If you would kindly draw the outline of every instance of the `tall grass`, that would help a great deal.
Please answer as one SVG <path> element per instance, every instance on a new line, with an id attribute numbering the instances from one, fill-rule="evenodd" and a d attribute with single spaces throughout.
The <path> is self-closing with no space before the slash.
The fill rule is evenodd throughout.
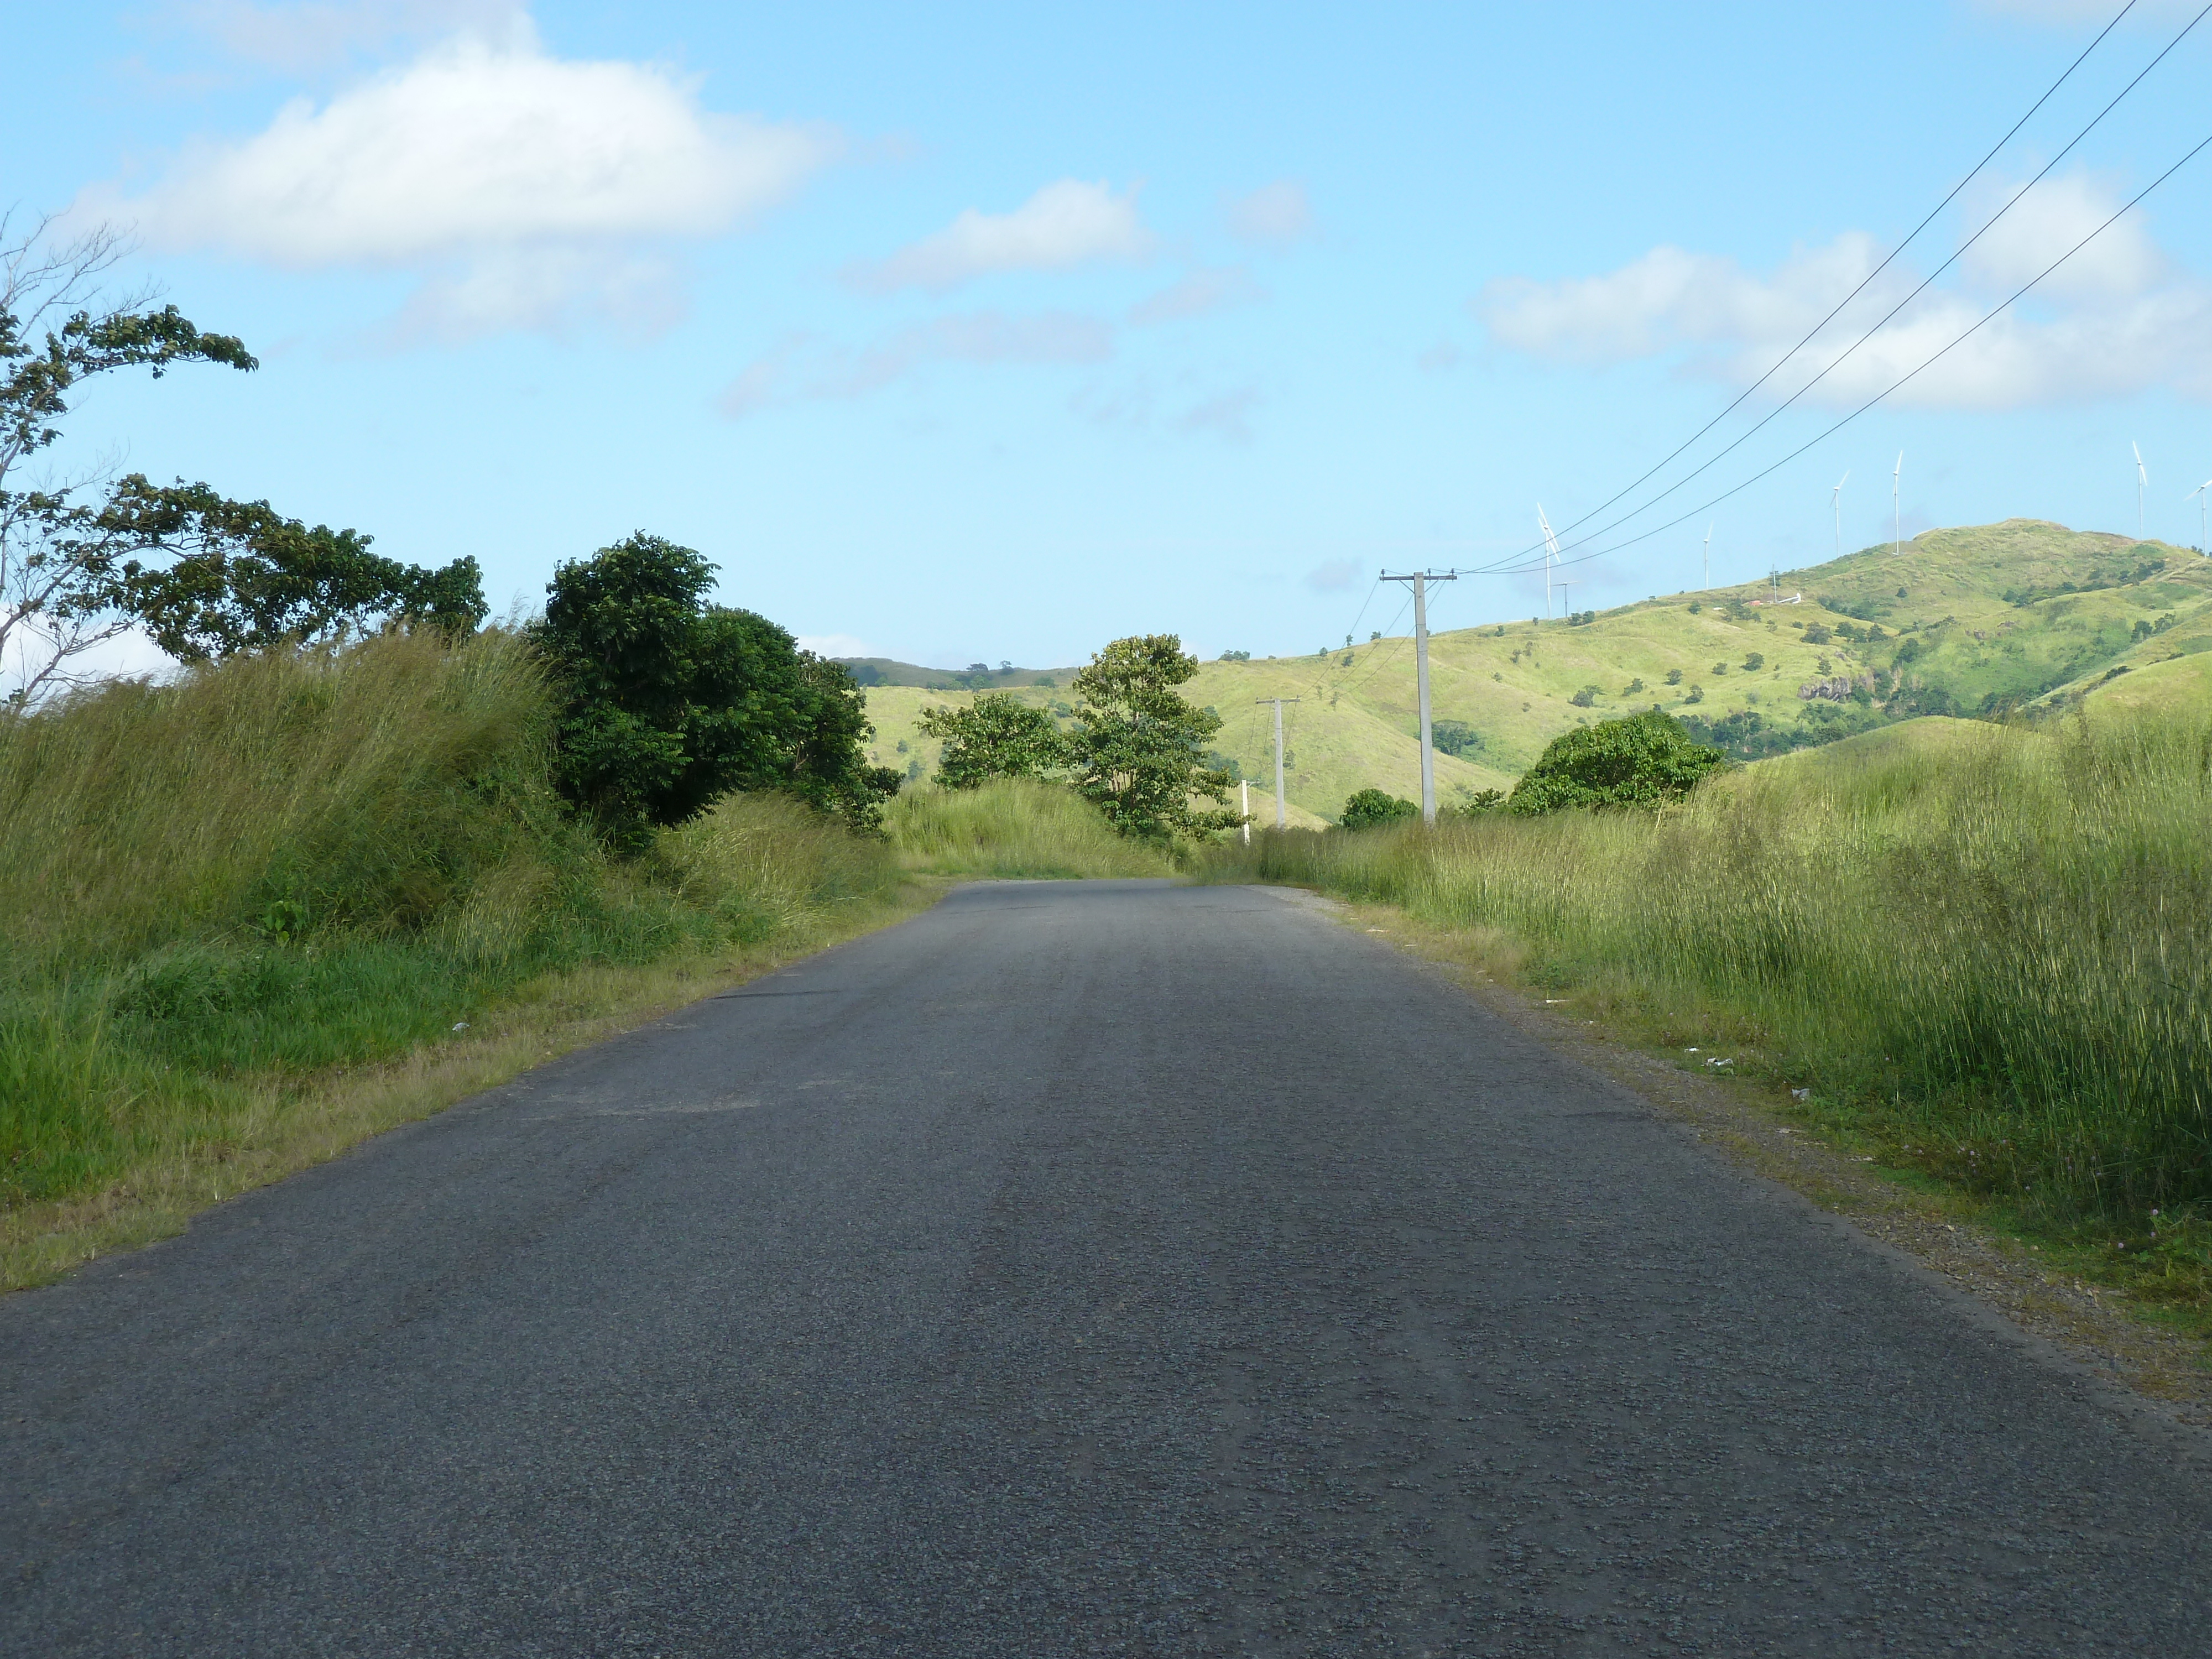
<path id="1" fill-rule="evenodd" d="M 595 966 L 626 967 L 793 940 L 896 890 L 903 878 L 893 854 L 781 797 L 735 796 L 631 862 L 612 862 L 561 811 L 548 781 L 550 699 L 533 658 L 515 639 L 493 632 L 453 649 L 431 638 L 384 637 L 338 654 L 239 659 L 165 685 L 117 684 L 0 723 L 0 1207 L 72 1199 L 139 1177 L 152 1165 L 225 1157 L 243 1134 L 283 1134 L 270 1111 L 334 1069 L 418 1051 L 551 975 Z"/>
<path id="2" fill-rule="evenodd" d="M 1007 878 L 1085 878 L 1172 875 L 1176 866 L 1170 854 L 1119 835 L 1097 810 L 1066 786 L 1028 779 L 997 779 L 974 789 L 952 790 L 928 787 L 907 791 L 894 799 L 886 811 L 886 827 L 902 861 L 916 872 L 967 876 Z"/>
<path id="3" fill-rule="evenodd" d="M 1532 954 L 1531 969 L 1544 983 L 1607 987 L 1641 1000 L 1662 1026 L 1727 1031 L 1846 1122 L 1913 1162 L 2051 1218 L 2121 1218 L 2212 1203 L 2212 738 L 2202 725 L 2112 723 L 2051 733 L 1975 726 L 1938 750 L 1896 745 L 1796 757 L 1716 780 L 1674 811 L 1478 820 L 1363 833 L 1272 833 L 1212 854 L 1214 876 L 1304 883 L 1348 896 L 1394 902 L 1447 927 L 1493 929 Z"/>

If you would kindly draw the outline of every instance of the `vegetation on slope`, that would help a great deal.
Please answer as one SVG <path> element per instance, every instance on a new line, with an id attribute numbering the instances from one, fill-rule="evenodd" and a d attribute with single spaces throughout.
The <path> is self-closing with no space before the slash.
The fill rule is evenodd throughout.
<path id="1" fill-rule="evenodd" d="M 996 878 L 1072 878 L 1165 876 L 1176 869 L 1171 853 L 1159 845 L 1119 835 L 1097 809 L 1065 785 L 1025 777 L 1000 777 L 965 788 L 913 787 L 902 793 L 888 807 L 884 823 L 903 866 L 920 874 Z"/>
<path id="2" fill-rule="evenodd" d="M 241 656 L 161 686 L 124 681 L 0 723 L 0 1205 L 18 1243 L 66 1216 L 71 1200 L 167 1194 L 187 1211 L 209 1196 L 295 1165 L 301 1135 L 327 1129 L 329 1095 L 340 1070 L 419 1054 L 533 999 L 558 1005 L 580 972 L 690 960 L 726 972 L 751 954 L 796 948 L 884 911 L 902 878 L 894 852 L 779 793 L 729 797 L 626 860 L 611 855 L 555 793 L 552 740 L 559 700 L 536 653 L 495 631 L 453 647 L 436 634 L 381 636 L 345 651 Z M 9 1281 L 30 1271 L 11 1253 Z"/>
<path id="3" fill-rule="evenodd" d="M 2212 734 L 2201 717 L 2190 721 L 2104 719 L 2050 732 L 1928 719 L 1790 761 L 1717 776 L 1673 811 L 1483 816 L 1349 835 L 1270 834 L 1211 851 L 1218 877 L 1298 882 L 1350 897 L 1395 902 L 1429 921 L 1492 940 L 1540 985 L 1585 987 L 1666 1041 L 1808 1091 L 1803 1110 L 1889 1164 L 1956 1182 L 2057 1236 L 2096 1240 L 2135 1261 L 2144 1292 L 2200 1299 L 2212 1280 Z"/>
<path id="4" fill-rule="evenodd" d="M 1768 582 L 1671 596 L 1568 620 L 1498 623 L 1431 635 L 1438 802 L 1447 808 L 1512 784 L 1560 733 L 1656 705 L 1736 760 L 1759 759 L 1928 714 L 1988 717 L 2075 706 L 2118 666 L 2135 672 L 2212 647 L 2212 562 L 2186 550 L 2029 520 L 1923 533 L 1893 556 L 1886 545 L 1780 577 L 1781 605 Z M 1306 657 L 1207 662 L 1185 693 L 1224 720 L 1214 746 L 1234 775 L 1273 791 L 1272 712 L 1257 699 L 1297 697 L 1285 711 L 1292 823 L 1334 822 L 1358 790 L 1419 798 L 1418 720 L 1411 640 L 1395 636 Z M 962 702 L 964 693 L 884 686 L 869 690 L 875 761 L 922 776 L 935 765 L 936 747 L 914 729 L 924 706 Z M 1012 694 L 1039 708 L 1068 704 L 1064 678 L 1056 687 L 1012 685 Z"/>

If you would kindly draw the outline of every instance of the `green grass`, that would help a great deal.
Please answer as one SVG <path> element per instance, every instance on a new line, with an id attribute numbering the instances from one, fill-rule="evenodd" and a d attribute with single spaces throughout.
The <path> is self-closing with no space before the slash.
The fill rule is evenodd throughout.
<path id="1" fill-rule="evenodd" d="M 902 863 L 915 872 L 968 877 L 1066 878 L 1161 876 L 1175 873 L 1170 854 L 1118 835 L 1098 811 L 1066 787 L 1024 779 L 1000 779 L 972 790 L 955 791 L 924 787 L 904 791 L 888 807 L 885 824 Z"/>
<path id="2" fill-rule="evenodd" d="M 1937 1179 L 2057 1239 L 2117 1249 L 2153 1293 L 2203 1306 L 2212 1267 L 2212 730 L 2203 720 L 2096 718 L 2046 732 L 1959 721 L 1925 720 L 1718 779 L 1668 813 L 1483 818 L 1346 835 L 1289 832 L 1211 850 L 1214 876 L 1297 882 L 1351 898 L 1394 902 L 1433 925 L 1494 937 L 1534 984 L 1580 988 L 1653 1037 L 1808 1091 L 1804 1113 L 1889 1165 Z"/>
<path id="3" fill-rule="evenodd" d="M 550 696 L 528 652 L 495 632 L 451 650 L 432 639 L 383 638 L 333 657 L 243 659 L 164 686 L 120 683 L 0 726 L 0 1200 L 15 1243 L 76 1205 L 185 1188 L 227 1164 L 281 1174 L 310 1118 L 325 1154 L 344 1142 L 328 1109 L 334 1080 L 467 1043 L 528 1003 L 559 1006 L 579 976 L 635 974 L 657 963 L 738 964 L 749 953 L 798 948 L 892 902 L 904 878 L 889 844 L 857 837 L 784 797 L 733 797 L 632 862 L 613 862 L 562 812 L 547 781 Z M 600 981 L 586 1000 L 595 1014 L 620 1006 L 625 993 Z"/>
<path id="4" fill-rule="evenodd" d="M 1520 619 L 1444 629 L 1431 635 L 1432 715 L 1472 726 L 1480 747 L 1437 757 L 1438 801 L 1446 806 L 1486 788 L 1509 789 L 1551 740 L 1575 726 L 1652 707 L 1741 727 L 1754 718 L 1765 730 L 1736 750 L 1745 757 L 1776 744 L 1823 741 L 1918 713 L 1980 714 L 2009 704 L 2069 708 L 2116 665 L 2140 673 L 2160 660 L 2212 647 L 2212 563 L 2188 550 L 2019 519 L 1992 526 L 1925 532 L 1893 556 L 1886 544 L 1781 577 L 1782 592 L 1801 604 L 1757 607 L 1765 582 L 1666 596 L 1599 613 L 1589 625 Z M 1407 799 L 1419 798 L 1418 716 L 1412 641 L 1398 635 L 1322 653 L 1206 665 L 1184 694 L 1224 719 L 1216 747 L 1254 782 L 1255 812 L 1272 823 L 1272 714 L 1256 699 L 1298 697 L 1285 712 L 1291 824 L 1334 823 L 1351 793 L 1370 786 Z M 938 750 L 913 724 L 925 706 L 966 702 L 968 693 L 885 685 L 868 692 L 880 763 L 933 770 Z M 1798 697 L 1816 679 L 1901 680 L 1906 696 L 1890 710 Z M 1496 614 L 1498 595 L 1466 580 L 1437 592 L 1433 620 Z M 1024 688 L 1016 676 L 1015 695 L 1043 707 L 1071 699 L 1064 675 L 1057 689 Z M 2164 630 L 2138 642 L 2134 628 L 2169 617 Z M 1585 686 L 1595 688 L 1589 707 L 1572 701 Z"/>

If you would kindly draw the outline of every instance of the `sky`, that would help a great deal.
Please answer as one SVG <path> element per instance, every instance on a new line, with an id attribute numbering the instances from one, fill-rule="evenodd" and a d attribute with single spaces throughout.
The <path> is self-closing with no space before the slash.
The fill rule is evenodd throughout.
<path id="1" fill-rule="evenodd" d="M 1964 343 L 1920 367 L 2212 135 L 2212 19 L 2184 34 L 2197 6 L 2139 0 L 1984 168 L 1875 274 L 2113 20 L 2121 0 L 1753 4 L 901 6 L 581 0 L 86 0 L 15 10 L 0 68 L 0 202 L 62 240 L 106 225 L 131 239 L 112 291 L 155 287 L 202 327 L 243 336 L 262 366 L 105 379 L 73 414 L 53 465 L 186 478 L 375 538 L 379 552 L 426 565 L 474 554 L 496 611 L 530 611 L 556 566 L 642 529 L 697 549 L 720 567 L 720 601 L 763 612 L 827 653 L 1058 665 L 1130 632 L 1177 632 L 1199 653 L 1296 654 L 1407 625 L 1381 569 L 1522 568 L 1436 589 L 1435 628 L 1541 615 L 1539 506 L 1563 548 L 1556 610 L 1625 601 L 1803 565 L 1883 539 L 1901 532 L 2022 516 L 2135 534 L 2141 450 L 2144 530 L 2193 546 L 2212 450 L 2212 149 L 2197 156 Z M 2068 143 L 2180 33 L 2182 38 L 2070 152 Z M 1604 505 L 1719 416 L 1711 430 L 1611 507 Z"/>

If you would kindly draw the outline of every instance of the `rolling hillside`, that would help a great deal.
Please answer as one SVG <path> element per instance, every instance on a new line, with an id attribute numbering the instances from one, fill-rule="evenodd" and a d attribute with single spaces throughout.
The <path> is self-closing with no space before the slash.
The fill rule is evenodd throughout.
<path id="1" fill-rule="evenodd" d="M 1994 526 L 1925 532 L 1893 556 L 1886 544 L 1779 578 L 1780 604 L 1763 582 L 1642 602 L 1573 622 L 1521 620 L 1431 635 L 1433 717 L 1456 724 L 1460 753 L 1437 756 L 1438 801 L 1448 805 L 1486 788 L 1507 788 L 1552 738 L 1575 725 L 1659 706 L 1744 759 L 1778 754 L 1919 716 L 2058 711 L 2087 698 L 2207 698 L 2212 678 L 2185 659 L 2212 650 L 2212 562 L 2187 550 L 2018 519 Z M 1296 823 L 1333 820 L 1351 792 L 1371 785 L 1411 799 L 1418 793 L 1418 723 L 1411 640 L 1400 636 L 1316 656 L 1206 664 L 1185 694 L 1224 717 L 1218 750 L 1255 782 L 1255 811 L 1272 783 L 1271 715 L 1257 699 L 1285 696 L 1286 784 Z M 965 694 L 883 684 L 868 691 L 879 760 L 926 775 L 937 755 L 912 724 L 927 703 L 965 701 Z M 1026 701 L 1066 706 L 1068 670 L 996 677 Z"/>

